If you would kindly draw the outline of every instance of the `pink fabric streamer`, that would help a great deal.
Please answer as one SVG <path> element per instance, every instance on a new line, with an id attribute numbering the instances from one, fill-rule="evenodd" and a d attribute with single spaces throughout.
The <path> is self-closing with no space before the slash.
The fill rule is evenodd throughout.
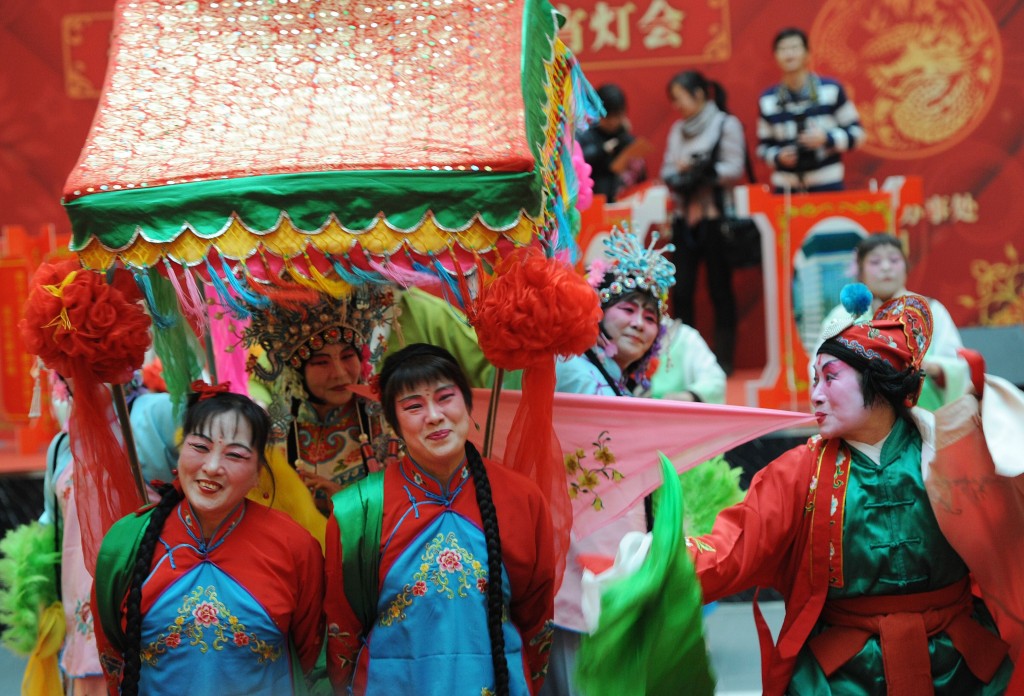
<path id="1" fill-rule="evenodd" d="M 185 287 L 184 290 L 177 276 L 177 266 L 170 263 L 165 259 L 166 274 L 174 289 L 183 313 L 198 337 L 202 338 L 205 333 L 206 318 L 205 302 L 188 267 L 182 267 L 181 273 L 185 278 Z"/>
<path id="2" fill-rule="evenodd" d="M 213 343 L 213 353 L 215 357 L 216 377 L 218 382 L 230 382 L 232 392 L 248 396 L 248 374 L 246 370 L 247 352 L 242 343 L 242 335 L 249 322 L 248 318 L 242 321 L 233 317 L 228 309 L 219 304 L 214 303 L 209 305 L 209 315 L 210 339 Z"/>
<path id="3" fill-rule="evenodd" d="M 572 163 L 575 170 L 578 184 L 578 192 L 577 196 L 576 207 L 579 211 L 583 211 L 589 208 L 593 200 L 593 190 L 594 182 L 591 176 L 592 168 L 585 160 L 581 147 L 575 139 L 573 140 Z"/>
<path id="4" fill-rule="evenodd" d="M 659 450 L 671 459 L 680 473 L 722 452 L 776 430 L 809 425 L 814 421 L 809 414 L 775 410 L 638 398 L 583 395 L 555 393 L 553 414 L 554 428 L 564 455 L 583 452 L 582 467 L 593 471 L 603 465 L 595 456 L 596 443 L 603 442 L 615 460 L 607 465 L 607 475 L 597 474 L 591 493 L 579 493 L 572 501 L 574 534 L 582 539 L 618 518 L 661 484 Z M 505 438 L 521 398 L 520 391 L 502 390 L 499 402 L 492 456 L 500 460 L 504 457 Z M 490 397 L 489 390 L 475 390 L 474 403 L 487 404 Z M 473 430 L 470 437 L 480 446 L 484 433 Z M 567 485 L 579 480 L 579 471 L 567 474 Z M 594 505 L 595 495 L 601 498 L 600 510 Z M 611 472 L 612 468 L 622 476 L 620 481 Z M 614 557 L 615 550 L 610 548 L 608 555 Z"/>

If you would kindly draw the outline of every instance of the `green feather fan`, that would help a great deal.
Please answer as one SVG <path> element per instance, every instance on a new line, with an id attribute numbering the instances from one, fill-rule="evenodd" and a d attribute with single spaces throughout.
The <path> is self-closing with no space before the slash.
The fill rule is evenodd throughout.
<path id="1" fill-rule="evenodd" d="M 55 533 L 52 525 L 31 522 L 10 530 L 0 542 L 0 622 L 4 627 L 0 637 L 0 642 L 14 652 L 25 655 L 29 654 L 36 644 L 40 610 L 57 600 L 56 567 L 60 554 L 55 548 Z"/>

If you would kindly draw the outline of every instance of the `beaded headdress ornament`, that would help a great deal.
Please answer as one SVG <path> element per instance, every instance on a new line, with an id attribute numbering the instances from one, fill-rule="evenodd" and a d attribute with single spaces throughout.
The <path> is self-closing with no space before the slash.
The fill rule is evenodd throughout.
<path id="1" fill-rule="evenodd" d="M 396 316 L 394 289 L 390 286 L 360 286 L 348 297 L 339 299 L 324 297 L 310 307 L 287 307 L 277 304 L 252 312 L 252 320 L 243 337 L 246 347 L 260 346 L 264 352 L 263 360 L 252 354 L 246 366 L 251 375 L 271 383 L 272 400 L 268 407 L 272 423 L 272 438 L 285 438 L 294 433 L 295 405 L 309 398 L 302 370 L 307 360 L 326 345 L 351 344 L 360 354 L 362 382 L 367 383 L 386 351 L 389 328 Z M 377 463 L 393 458 L 394 438 L 383 430 L 375 436 L 372 429 L 361 434 L 361 453 L 370 471 L 379 470 Z M 379 403 L 364 402 L 366 416 L 376 419 L 381 417 Z"/>
<path id="2" fill-rule="evenodd" d="M 324 297 L 312 307 L 294 309 L 275 304 L 263 310 L 253 312 L 251 322 L 244 335 L 246 346 L 259 346 L 265 351 L 265 363 L 251 356 L 247 368 L 259 378 L 268 381 L 276 380 L 287 367 L 299 372 L 312 355 L 326 345 L 351 344 L 360 352 L 363 379 L 367 380 L 386 348 L 386 328 L 393 318 L 394 294 L 389 286 L 366 286 L 356 289 L 349 298 L 337 299 Z"/>
<path id="3" fill-rule="evenodd" d="M 637 237 L 626 229 L 615 227 L 603 242 L 605 247 L 604 255 L 608 261 L 596 260 L 591 264 L 588 274 L 588 281 L 598 292 L 602 307 L 610 304 L 620 295 L 638 290 L 649 293 L 658 300 L 659 314 L 663 311 L 669 289 L 675 282 L 675 267 L 664 255 L 675 250 L 674 244 L 669 244 L 661 248 L 655 248 L 659 237 L 657 232 L 653 233 L 650 243 L 646 248 Z"/>

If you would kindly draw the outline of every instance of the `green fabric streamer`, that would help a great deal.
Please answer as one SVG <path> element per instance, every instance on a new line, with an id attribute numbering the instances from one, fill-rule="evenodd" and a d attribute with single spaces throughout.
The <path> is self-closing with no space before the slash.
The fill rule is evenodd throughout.
<path id="1" fill-rule="evenodd" d="M 664 482 L 660 509 L 655 517 L 652 545 L 647 559 L 635 574 L 608 586 L 602 594 L 599 628 L 592 636 L 584 636 L 577 660 L 577 683 L 580 693 L 586 696 L 619 696 L 623 694 L 645 694 L 649 696 L 714 695 L 715 679 L 703 637 L 701 592 L 683 536 L 683 502 L 681 484 L 670 461 L 662 454 L 661 459 Z"/>
<path id="2" fill-rule="evenodd" d="M 39 616 L 40 610 L 57 600 L 57 581 L 55 568 L 61 554 L 55 548 L 55 533 L 52 525 L 31 522 L 9 530 L 0 543 L 0 624 L 6 626 L 0 636 L 0 641 L 13 652 L 24 655 L 31 653 L 37 641 Z"/>
<path id="3" fill-rule="evenodd" d="M 171 399 L 175 419 L 180 419 L 190 387 L 191 383 L 201 375 L 201 364 L 198 356 L 202 350 L 194 334 L 182 314 L 174 288 L 170 281 L 158 273 L 151 273 L 150 275 L 156 309 L 159 314 L 176 319 L 163 329 L 154 322 L 154 348 L 162 363 L 162 375 Z"/>

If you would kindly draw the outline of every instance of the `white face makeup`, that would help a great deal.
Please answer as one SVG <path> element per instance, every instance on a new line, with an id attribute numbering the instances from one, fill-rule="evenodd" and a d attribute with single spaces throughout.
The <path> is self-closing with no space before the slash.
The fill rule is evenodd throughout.
<path id="1" fill-rule="evenodd" d="M 819 352 L 814 363 L 814 386 L 811 394 L 812 406 L 822 437 L 829 438 L 837 437 L 849 440 L 873 443 L 884 437 L 892 423 L 892 411 L 883 405 L 877 404 L 865 406 L 860 375 L 858 371 L 837 357 Z"/>
<path id="2" fill-rule="evenodd" d="M 212 417 L 201 430 L 186 435 L 180 451 L 178 463 L 178 477 L 185 495 L 202 528 L 204 535 L 210 535 L 258 482 L 259 456 L 253 448 L 253 436 L 251 426 L 238 412 L 228 411 Z"/>
<path id="3" fill-rule="evenodd" d="M 462 461 L 465 455 L 465 446 L 471 422 L 471 416 L 462 393 L 455 384 L 445 381 L 438 381 L 402 391 L 396 398 L 395 408 L 397 424 L 409 455 L 417 463 L 440 480 L 446 480 Z"/>
<path id="4" fill-rule="evenodd" d="M 659 325 L 657 312 L 633 300 L 623 300 L 605 309 L 602 325 L 609 341 L 616 346 L 616 353 L 613 359 L 620 368 L 624 369 L 639 359 L 650 349 L 658 335 Z"/>

